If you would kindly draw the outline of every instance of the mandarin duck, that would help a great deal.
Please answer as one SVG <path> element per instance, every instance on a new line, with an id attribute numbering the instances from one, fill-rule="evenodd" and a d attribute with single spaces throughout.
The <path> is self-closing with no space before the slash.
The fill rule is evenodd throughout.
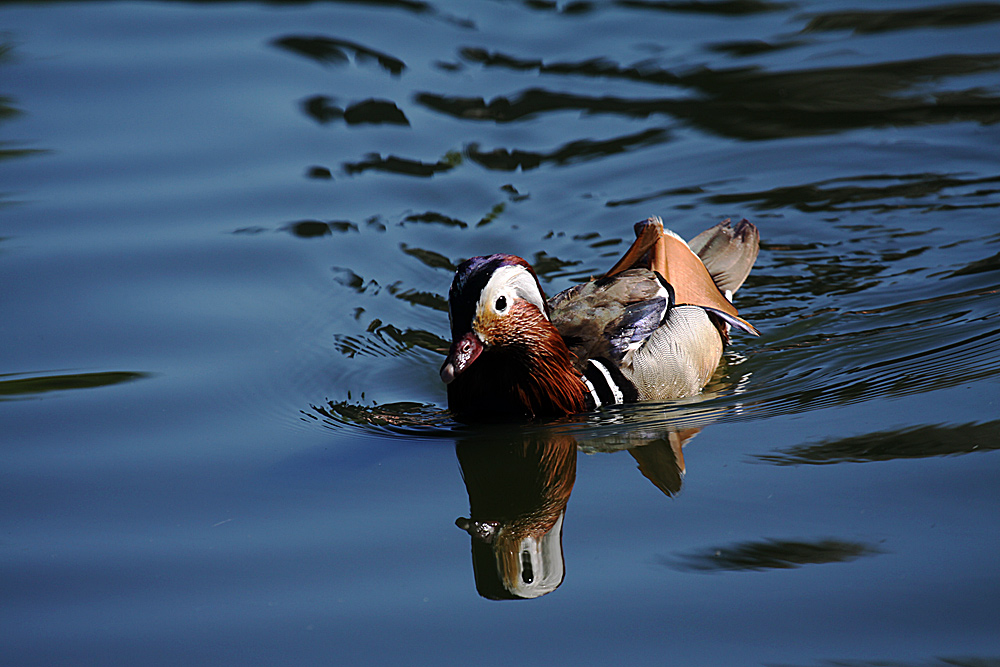
<path id="1" fill-rule="evenodd" d="M 754 327 L 739 316 L 730 298 L 746 279 L 759 251 L 759 236 L 756 227 L 745 219 L 733 227 L 727 219 L 687 242 L 663 227 L 661 218 L 654 217 L 635 225 L 636 240 L 622 258 L 602 277 L 569 288 L 546 301 L 536 274 L 525 259 L 507 254 L 473 257 L 459 265 L 448 295 L 452 345 L 439 374 L 447 386 L 449 409 L 462 421 L 549 418 L 582 412 L 611 404 L 684 398 L 700 392 L 717 368 L 731 326 L 759 335 Z"/>

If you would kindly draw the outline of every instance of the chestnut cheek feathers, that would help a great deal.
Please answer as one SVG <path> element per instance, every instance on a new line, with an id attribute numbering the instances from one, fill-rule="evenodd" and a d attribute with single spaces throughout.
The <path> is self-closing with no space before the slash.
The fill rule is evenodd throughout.
<path id="1" fill-rule="evenodd" d="M 449 384 L 470 365 L 474 362 L 483 350 L 483 346 L 475 334 L 471 332 L 454 341 L 443 366 L 440 371 L 441 378 L 445 384 Z"/>

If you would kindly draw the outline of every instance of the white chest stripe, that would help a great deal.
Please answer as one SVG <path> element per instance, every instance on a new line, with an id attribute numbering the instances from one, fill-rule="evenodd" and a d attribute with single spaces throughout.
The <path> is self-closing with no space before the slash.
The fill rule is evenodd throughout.
<path id="1" fill-rule="evenodd" d="M 606 367 L 601 363 L 594 359 L 590 359 L 589 363 L 599 370 L 605 379 L 607 385 L 614 395 L 614 400 L 616 404 L 620 404 L 624 403 L 624 397 L 618 385 L 615 383 Z"/>
<path id="2" fill-rule="evenodd" d="M 586 376 L 582 376 L 582 380 L 590 393 L 594 403 L 594 408 L 600 407 L 602 403 L 594 386 Z"/>

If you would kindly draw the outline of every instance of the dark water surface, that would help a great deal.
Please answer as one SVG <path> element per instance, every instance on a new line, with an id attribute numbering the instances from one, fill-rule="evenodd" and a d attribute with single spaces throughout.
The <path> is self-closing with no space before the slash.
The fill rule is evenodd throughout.
<path id="1" fill-rule="evenodd" d="M 0 22 L 0 663 L 5 665 L 622 664 L 733 665 L 998 665 L 1000 654 L 1000 2 L 534 1 L 297 3 L 1 3 Z M 532 260 L 550 294 L 607 268 L 628 243 L 632 223 L 653 213 L 687 238 L 725 217 L 752 219 L 762 231 L 763 251 L 736 303 L 763 337 L 737 336 L 710 390 L 696 400 L 605 411 L 553 424 L 483 430 L 451 422 L 438 375 L 447 328 L 445 296 L 455 263 L 470 255 L 504 251 Z M 557 527 L 530 579 L 551 593 L 511 602 L 491 550 L 455 526 L 455 517 Z"/>

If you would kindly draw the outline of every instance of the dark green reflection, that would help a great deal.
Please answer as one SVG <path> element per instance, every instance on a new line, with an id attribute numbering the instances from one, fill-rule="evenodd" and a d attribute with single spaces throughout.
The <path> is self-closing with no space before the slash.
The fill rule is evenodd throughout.
<path id="1" fill-rule="evenodd" d="M 483 98 L 449 96 L 426 92 L 417 94 L 415 101 L 433 110 L 461 119 L 512 122 L 536 115 L 569 110 L 644 118 L 658 113 L 673 116 L 714 134 L 750 140 L 813 135 L 868 127 L 901 126 L 969 121 L 987 124 L 1000 121 L 1000 98 L 979 87 L 906 93 L 910 88 L 955 77 L 1000 70 L 1000 54 L 954 54 L 854 66 L 791 70 L 773 72 L 757 67 L 721 68 L 701 67 L 681 74 L 645 65 L 624 67 L 604 59 L 555 64 L 478 49 L 462 49 L 463 59 L 486 66 L 548 74 L 610 78 L 681 87 L 699 93 L 697 97 L 636 98 L 579 95 L 532 88 L 510 96 L 498 96 L 488 101 Z"/>
<path id="2" fill-rule="evenodd" d="M 0 160 L 4 160 L 23 157 L 44 152 L 44 150 L 10 147 L 10 142 L 0 141 Z M 23 113 L 20 109 L 16 108 L 13 98 L 6 96 L 0 95 L 0 122 L 10 120 L 19 116 Z M 0 43 L 0 65 L 10 62 L 13 46 L 8 43 Z"/>
<path id="3" fill-rule="evenodd" d="M 456 165 L 452 161 L 443 160 L 433 163 L 428 163 L 391 155 L 384 158 L 379 154 L 368 154 L 367 159 L 356 162 L 343 164 L 344 171 L 350 175 L 362 173 L 366 171 L 377 171 L 405 175 L 423 177 L 430 177 L 436 174 L 449 171 Z"/>
<path id="4" fill-rule="evenodd" d="M 400 247 L 403 253 L 416 259 L 423 264 L 431 268 L 442 269 L 452 272 L 456 270 L 456 266 L 453 262 L 443 255 L 434 251 L 422 248 L 412 247 L 405 243 L 401 243 Z"/>
<path id="5" fill-rule="evenodd" d="M 903 430 L 873 433 L 815 444 L 792 447 L 773 454 L 758 456 L 760 460 L 777 465 L 821 465 L 854 462 L 869 462 L 947 456 L 1000 449 L 1000 421 L 947 426 L 935 425 Z"/>
<path id="6" fill-rule="evenodd" d="M 1000 657 L 941 657 L 929 659 L 925 661 L 913 661 L 909 662 L 879 659 L 875 660 L 846 660 L 842 659 L 826 660 L 816 664 L 826 667 L 1000 667 Z M 797 667 L 794 665 L 786 665 L 783 667 Z"/>
<path id="7" fill-rule="evenodd" d="M 723 547 L 710 548 L 700 552 L 683 555 L 676 561 L 669 561 L 669 565 L 677 569 L 696 572 L 731 571 L 757 571 L 773 569 L 789 569 L 814 564 L 822 564 L 851 561 L 861 557 L 883 553 L 879 548 L 865 543 L 832 539 L 814 541 L 769 540 L 739 543 Z"/>
<path id="8" fill-rule="evenodd" d="M 332 221 L 304 220 L 285 225 L 282 230 L 287 231 L 300 238 L 314 238 L 332 235 L 333 232 L 359 232 L 359 228 L 357 224 L 349 221 Z"/>
<path id="9" fill-rule="evenodd" d="M 317 95 L 302 101 L 302 107 L 305 113 L 321 124 L 325 124 L 342 119 L 349 125 L 370 124 L 391 124 L 409 126 L 409 122 L 405 115 L 394 102 L 372 98 L 350 105 L 345 108 L 336 105 L 334 99 L 323 95 Z"/>
<path id="10" fill-rule="evenodd" d="M 1000 185 L 1000 176 L 965 178 L 949 174 L 925 173 L 908 174 L 877 174 L 839 177 L 800 185 L 778 187 L 771 190 L 741 193 L 728 193 L 709 196 L 704 199 L 712 204 L 746 204 L 758 210 L 766 210 L 791 207 L 806 212 L 818 212 L 844 210 L 866 210 L 885 211 L 903 208 L 917 208 L 935 210 L 943 207 L 940 195 L 927 203 L 901 204 L 896 200 L 900 198 L 912 200 L 941 194 L 946 190 L 987 185 Z M 1000 187 L 984 189 L 978 187 L 967 195 L 976 199 L 972 207 L 990 208 L 998 205 L 989 198 L 1000 192 Z"/>
<path id="11" fill-rule="evenodd" d="M 814 14 L 802 32 L 850 30 L 857 34 L 868 34 L 911 29 L 942 28 L 982 24 L 1000 21 L 1000 3 L 978 3 L 954 4 L 914 9 L 848 10 Z"/>
<path id="12" fill-rule="evenodd" d="M 241 4 L 285 5 L 295 7 L 311 4 L 345 4 L 400 9 L 420 14 L 433 12 L 433 7 L 430 3 L 419 0 L 262 0 L 256 3 L 249 3 L 245 0 L 182 0 L 174 4 L 196 5 Z M 52 0 L 0 0 L 0 5 L 20 5 L 29 4 L 50 5 L 61 4 Z M 75 2 L 68 2 L 62 4 L 79 4 Z"/>
<path id="13" fill-rule="evenodd" d="M 390 55 L 351 41 L 323 36 L 288 36 L 272 41 L 275 46 L 305 57 L 324 65 L 346 64 L 350 60 L 349 54 L 353 55 L 356 63 L 363 63 L 373 59 L 383 69 L 394 75 L 399 75 L 406 67 L 402 60 Z"/>
<path id="14" fill-rule="evenodd" d="M 787 2 L 777 2 L 765 0 L 717 0 L 713 1 L 697 0 L 616 0 L 615 5 L 632 9 L 653 10 L 678 13 L 708 14 L 726 16 L 741 16 L 781 11 L 795 7 L 797 3 Z"/>
<path id="15" fill-rule="evenodd" d="M 1000 271 L 1000 252 L 990 257 L 974 261 L 946 276 L 951 277 L 996 271 Z"/>
<path id="16" fill-rule="evenodd" d="M 708 46 L 709 50 L 719 53 L 723 53 L 735 57 L 748 57 L 785 50 L 798 47 L 808 43 L 803 40 L 794 40 L 775 42 L 766 42 L 762 40 L 735 40 L 712 44 Z"/>
<path id="17" fill-rule="evenodd" d="M 670 137 L 667 131 L 661 128 L 656 128 L 606 140 L 583 139 L 572 141 L 548 153 L 497 148 L 491 151 L 482 151 L 477 143 L 472 143 L 467 146 L 465 153 L 470 160 L 488 169 L 504 171 L 513 171 L 519 168 L 524 171 L 536 168 L 545 163 L 553 163 L 559 165 L 577 163 L 627 152 L 638 148 L 663 143 Z"/>
<path id="18" fill-rule="evenodd" d="M 419 214 L 411 214 L 404 217 L 402 222 L 433 223 L 441 224 L 449 227 L 454 227 L 464 229 L 468 227 L 468 223 L 456 218 L 450 217 L 435 211 L 429 211 Z"/>
<path id="19" fill-rule="evenodd" d="M 84 389 L 114 385 L 150 377 L 150 373 L 136 372 L 101 372 L 99 373 L 90 373 L 42 376 L 4 380 L 0 378 L 0 400 L 6 400 L 5 397 L 14 397 L 76 389 Z"/>

